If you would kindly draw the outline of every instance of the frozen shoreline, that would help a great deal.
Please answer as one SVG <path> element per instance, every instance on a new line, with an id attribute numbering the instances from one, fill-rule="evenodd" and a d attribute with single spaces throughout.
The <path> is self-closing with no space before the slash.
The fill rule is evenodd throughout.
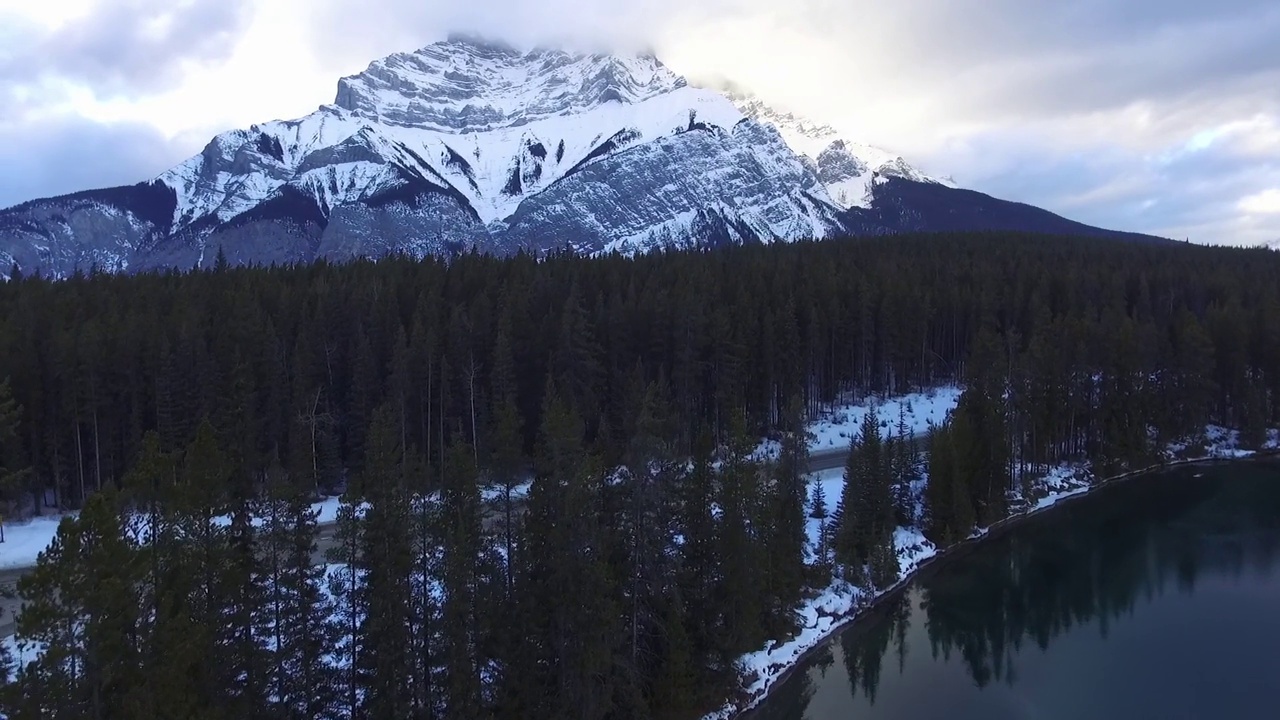
<path id="1" fill-rule="evenodd" d="M 1085 497 L 1096 491 L 1130 479 L 1178 467 L 1259 459 L 1280 454 L 1280 432 L 1269 430 L 1269 440 L 1260 452 L 1238 449 L 1238 432 L 1210 426 L 1205 434 L 1208 445 L 1205 456 L 1178 459 L 1172 453 L 1182 451 L 1186 446 L 1172 446 L 1165 462 L 1099 479 L 1084 465 L 1054 467 L 1039 482 L 1039 487 L 1049 491 L 1044 497 L 988 527 L 978 529 L 967 539 L 941 550 L 929 543 L 918 528 L 898 528 L 894 534 L 900 570 L 899 580 L 883 591 L 872 593 L 838 580 L 797 609 L 802 625 L 795 637 L 783 643 L 771 642 L 765 649 L 744 655 L 740 660 L 744 670 L 741 697 L 704 716 L 703 720 L 732 720 L 759 706 L 784 679 L 813 651 L 850 625 L 863 618 L 883 600 L 893 597 L 917 577 L 919 571 L 1065 503 Z M 830 482 L 819 473 L 814 476 L 815 482 Z"/>

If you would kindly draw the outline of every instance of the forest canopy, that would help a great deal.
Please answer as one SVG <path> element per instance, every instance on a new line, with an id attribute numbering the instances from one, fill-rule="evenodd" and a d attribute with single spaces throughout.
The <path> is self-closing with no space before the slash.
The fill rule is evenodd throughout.
<path id="1" fill-rule="evenodd" d="M 999 234 L 958 234 L 741 247 L 634 257 L 505 259 L 478 256 L 139 275 L 83 274 L 62 282 L 26 277 L 0 285 L 0 369 L 18 409 L 0 467 L 30 467 L 10 482 L 4 499 L 29 509 L 33 497 L 63 508 L 79 508 L 92 490 L 121 483 L 149 431 L 157 431 L 164 451 L 186 447 L 203 419 L 234 457 L 237 478 L 251 483 L 273 459 L 312 488 L 330 493 L 363 467 L 372 412 L 386 401 L 394 404 L 405 440 L 439 466 L 454 439 L 468 443 L 478 463 L 515 462 L 496 434 L 519 438 L 521 456 L 531 454 L 551 382 L 582 418 L 583 440 L 611 460 L 619 459 L 634 429 L 637 402 L 652 383 L 672 405 L 671 438 L 686 453 L 704 431 L 722 444 L 736 421 L 757 436 L 776 431 L 793 396 L 808 415 L 849 396 L 899 392 L 980 376 L 989 394 L 1008 384 L 1019 456 L 1038 461 L 1070 456 L 1133 457 L 1146 450 L 1149 426 L 1168 436 L 1191 431 L 1210 421 L 1256 430 L 1280 418 L 1280 252 Z"/>

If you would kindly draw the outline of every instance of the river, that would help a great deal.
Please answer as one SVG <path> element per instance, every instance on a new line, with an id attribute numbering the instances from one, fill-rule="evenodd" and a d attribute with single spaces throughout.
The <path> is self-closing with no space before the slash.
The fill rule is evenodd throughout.
<path id="1" fill-rule="evenodd" d="M 1280 509 L 1280 463 L 1246 462 L 1226 465 L 1185 467 L 1123 482 L 1034 518 L 926 570 L 897 595 L 820 647 L 775 690 L 749 720 L 862 720 L 932 718 L 955 720 L 1178 719 L 1280 717 Z"/>

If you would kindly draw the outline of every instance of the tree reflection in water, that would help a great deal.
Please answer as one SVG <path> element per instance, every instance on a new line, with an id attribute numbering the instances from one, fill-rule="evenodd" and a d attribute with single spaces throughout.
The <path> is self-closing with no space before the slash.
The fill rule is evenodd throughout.
<path id="1" fill-rule="evenodd" d="M 1191 593 L 1206 576 L 1239 579 L 1246 573 L 1262 579 L 1273 574 L 1280 540 L 1280 483 L 1276 483 L 1276 464 L 1239 467 L 1213 478 L 1196 479 L 1189 470 L 1116 486 L 991 539 L 934 570 L 821 649 L 806 672 L 797 672 L 753 718 L 821 718 L 805 714 L 815 687 L 832 664 L 831 647 L 838 644 L 852 699 L 874 706 L 883 672 L 907 673 L 908 636 L 913 624 L 922 624 L 931 654 L 935 662 L 958 658 L 976 687 L 1018 683 L 1018 655 L 1033 645 L 1044 651 L 1067 632 L 1093 625 L 1105 640 L 1115 624 L 1168 592 Z M 1246 476 L 1260 474 L 1272 482 L 1251 482 Z"/>

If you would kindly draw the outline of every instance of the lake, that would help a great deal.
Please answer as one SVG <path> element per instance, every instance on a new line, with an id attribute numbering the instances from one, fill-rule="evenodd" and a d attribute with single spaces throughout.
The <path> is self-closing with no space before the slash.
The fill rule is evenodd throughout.
<path id="1" fill-rule="evenodd" d="M 820 647 L 749 718 L 753 720 L 834 720 L 944 718 L 949 720 L 1150 718 L 1154 719 L 1280 717 L 1280 463 L 1246 462 L 1206 467 L 1184 467 L 1124 482 L 1036 517 L 928 569 L 898 595 Z"/>

